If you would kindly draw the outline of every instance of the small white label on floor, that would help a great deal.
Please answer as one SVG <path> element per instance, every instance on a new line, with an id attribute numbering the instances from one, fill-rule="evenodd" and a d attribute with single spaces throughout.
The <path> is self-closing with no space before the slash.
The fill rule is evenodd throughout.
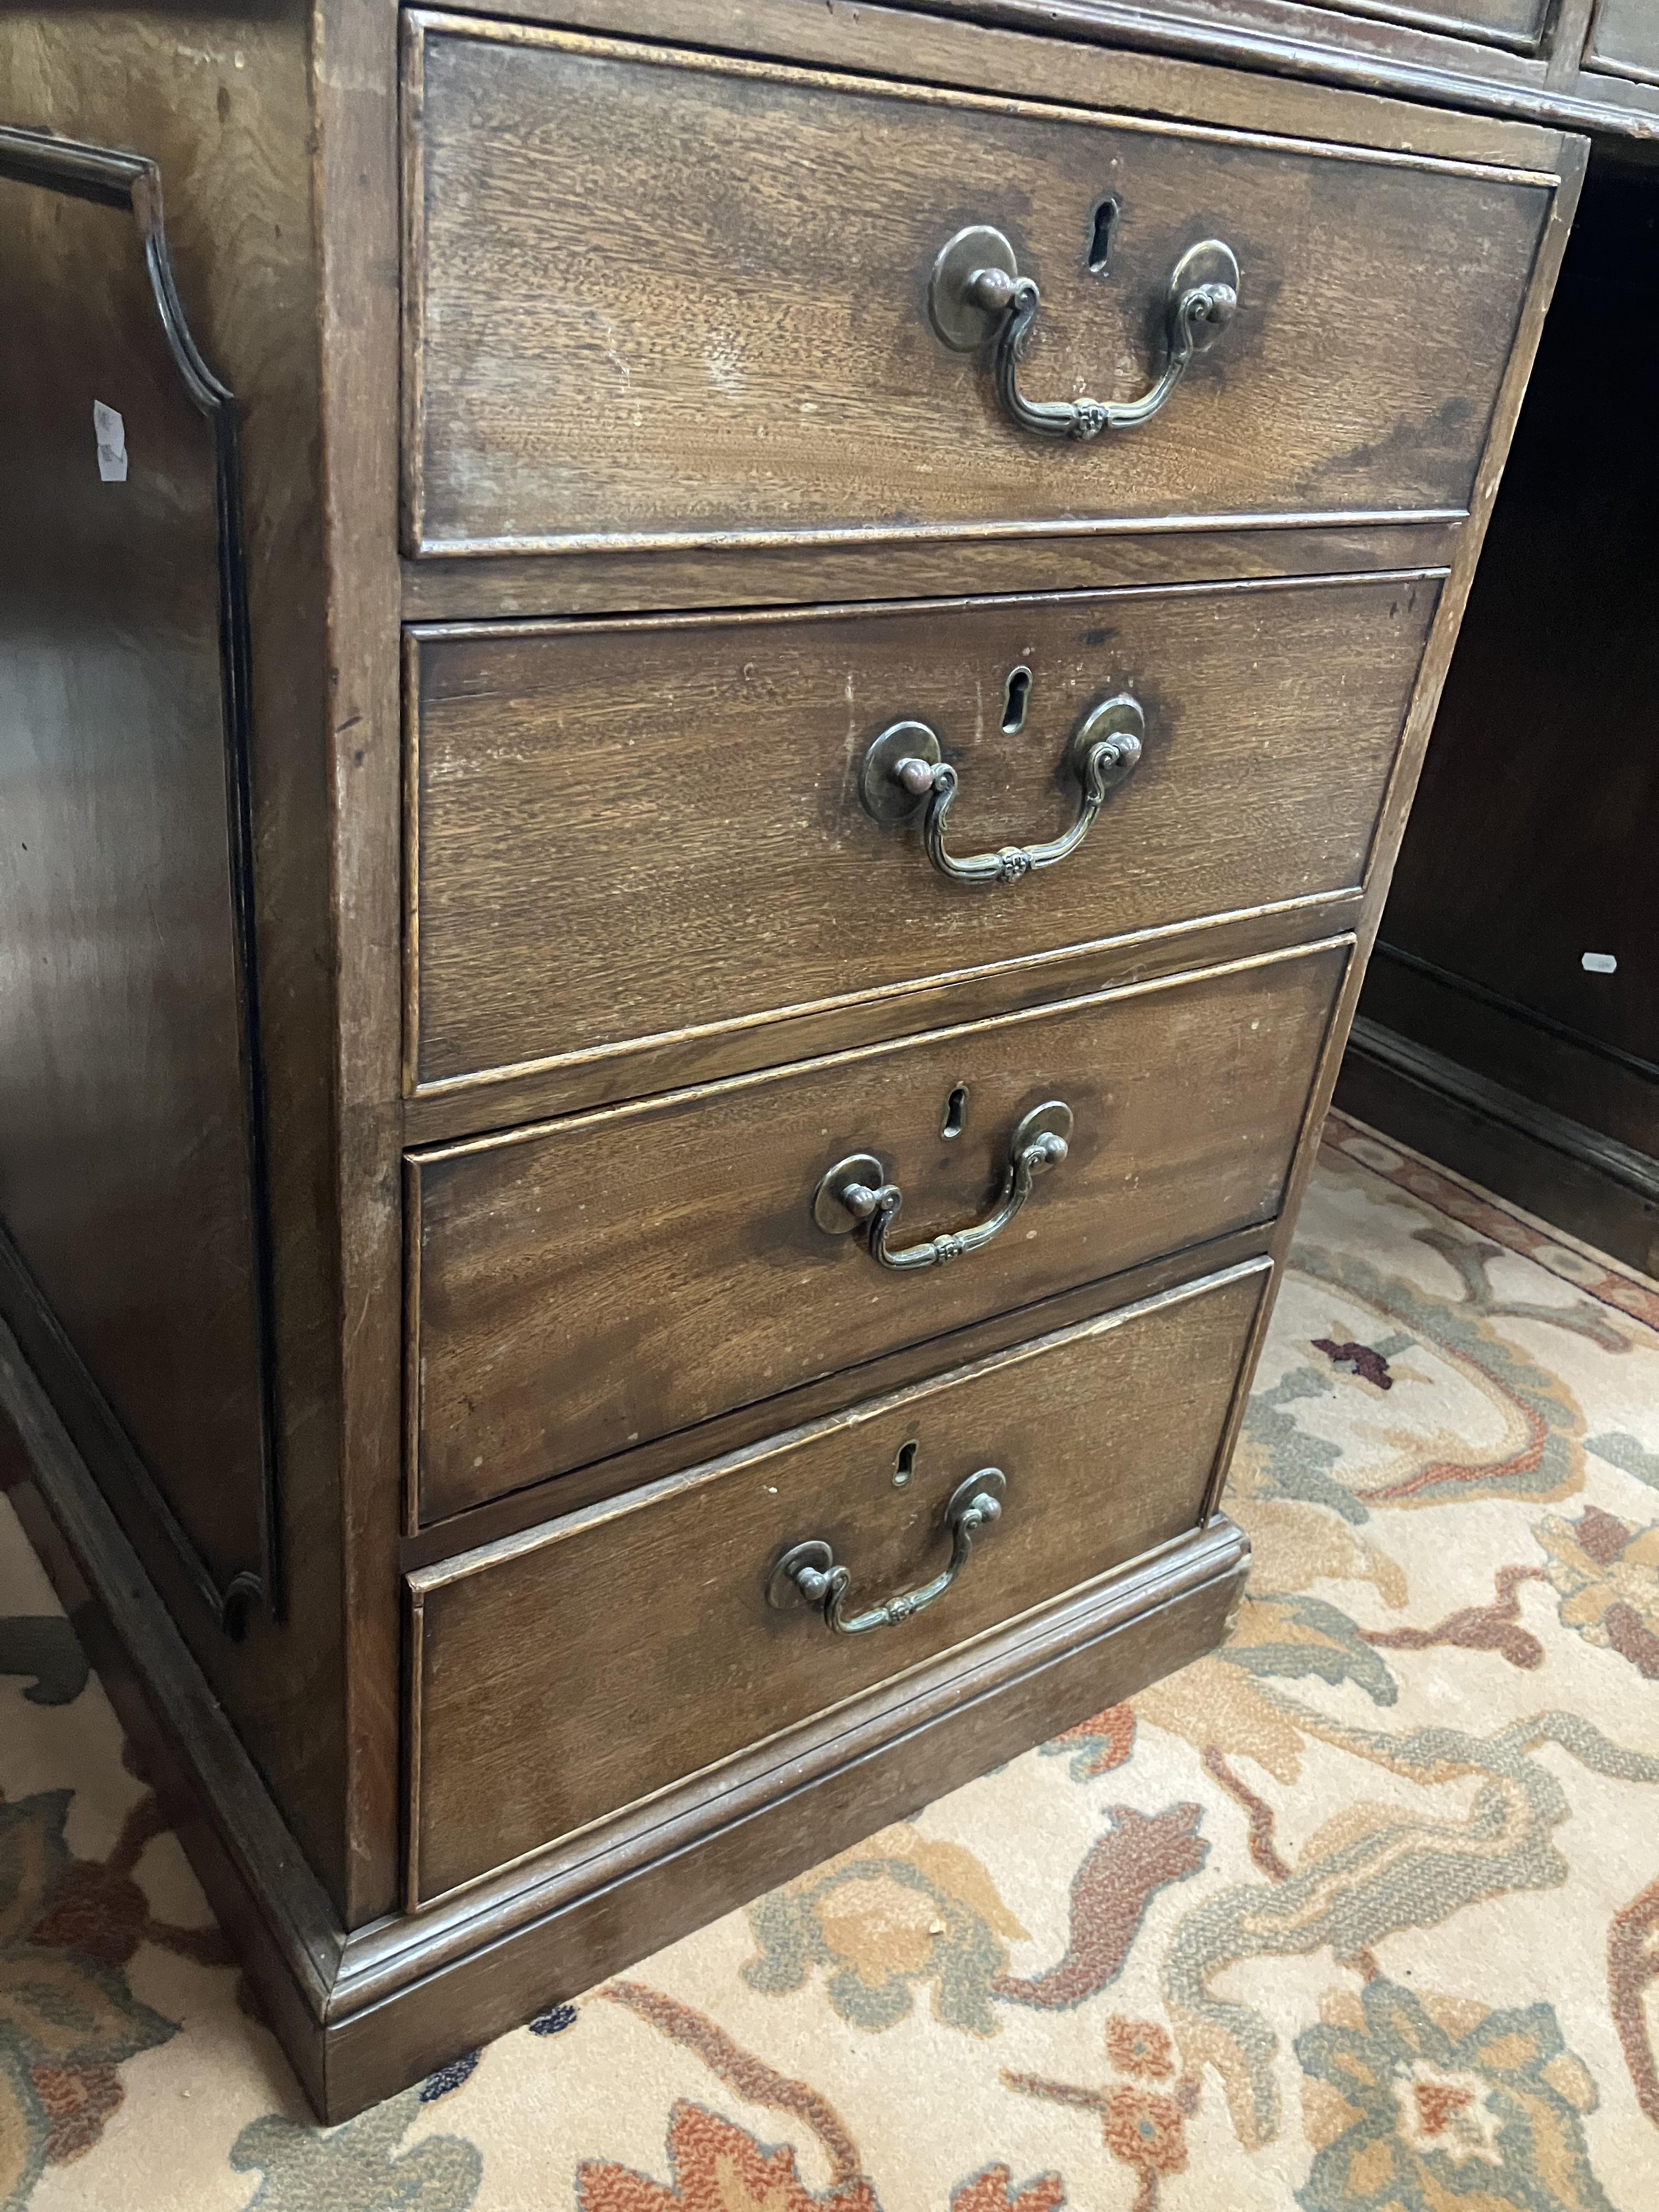
<path id="1" fill-rule="evenodd" d="M 128 477 L 128 458 L 125 440 L 125 428 L 122 415 L 101 402 L 94 401 L 93 408 L 98 467 L 101 481 L 124 483 Z"/>
<path id="2" fill-rule="evenodd" d="M 1583 969 L 1592 974 L 1611 975 L 1616 972 L 1618 964 L 1616 957 L 1609 953 L 1586 951 L 1581 956 L 1581 963 Z"/>

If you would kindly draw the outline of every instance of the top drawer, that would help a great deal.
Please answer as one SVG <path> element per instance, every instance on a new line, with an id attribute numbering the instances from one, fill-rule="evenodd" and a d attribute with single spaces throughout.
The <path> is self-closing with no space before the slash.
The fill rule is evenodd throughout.
<path id="1" fill-rule="evenodd" d="M 873 540 L 1085 530 L 1112 518 L 1364 513 L 1465 508 L 1552 192 L 1549 178 L 814 72 L 505 24 L 414 15 L 406 22 L 405 521 L 410 550 L 426 555 Z M 1237 306 L 1150 421 L 1084 441 L 1015 427 L 994 373 L 1000 334 L 1023 307 L 981 315 L 978 350 L 952 350 L 930 318 L 931 275 L 943 247 L 970 227 L 992 228 L 1041 295 L 1018 366 L 1018 387 L 1036 402 L 1139 399 L 1170 358 L 1172 280 L 1191 248 L 1219 239 L 1238 261 Z M 975 325 L 951 280 L 938 294 L 939 315 L 965 337 Z M 984 237 L 961 251 L 958 276 L 1002 251 Z M 1226 273 L 1213 253 L 1174 289 Z"/>

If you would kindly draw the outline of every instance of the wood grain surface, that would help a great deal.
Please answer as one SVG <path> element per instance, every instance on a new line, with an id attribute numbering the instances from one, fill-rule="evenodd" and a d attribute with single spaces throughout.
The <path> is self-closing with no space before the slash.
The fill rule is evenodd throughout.
<path id="1" fill-rule="evenodd" d="M 403 616 L 406 623 L 515 619 L 687 609 L 757 607 L 1091 589 L 1445 568 L 1465 520 L 1462 509 L 1420 510 L 1407 520 L 1352 511 L 1339 518 L 1303 513 L 1197 527 L 1189 517 L 1153 517 L 1109 527 L 1097 520 L 1020 538 L 914 540 L 884 548 L 877 561 L 858 544 L 731 547 L 665 552 L 431 556 L 403 561 Z"/>
<path id="2" fill-rule="evenodd" d="M 324 758 L 329 711 L 318 407 L 320 349 L 313 257 L 307 0 L 204 1 L 183 18 L 164 9 L 61 8 L 49 3 L 0 10 L 0 113 L 6 122 L 147 155 L 159 165 L 171 264 L 192 338 L 238 401 L 251 620 L 251 780 L 273 1238 L 282 1548 L 294 1563 L 285 1625 L 256 1609 L 241 1643 L 230 1642 L 137 1513 L 125 1524 L 189 1645 L 230 1713 L 299 1842 L 340 1904 L 350 1894 L 343 1642 L 356 1613 L 343 1592 L 337 1224 L 331 1194 L 330 1071 L 337 1034 Z M 24 870 L 72 869 L 88 890 L 100 838 L 132 886 L 132 903 L 84 911 L 50 955 L 74 995 L 110 988 L 114 968 L 153 958 L 161 907 L 196 866 L 185 803 L 164 817 L 112 741 L 118 726 L 138 730 L 172 687 L 182 714 L 155 730 L 163 755 L 185 744 L 185 681 L 204 649 L 161 572 L 117 574 L 120 524 L 109 501 L 138 491 L 177 553 L 202 519 L 187 474 L 161 468 L 134 408 L 127 485 L 100 483 L 92 441 L 92 398 L 124 407 L 119 393 L 89 388 L 94 356 L 72 344 L 118 311 L 117 278 L 87 279 L 61 246 L 59 296 L 24 287 L 34 248 L 22 219 L 9 210 L 3 233 L 9 346 L 62 369 L 43 386 L 47 428 L 10 372 L 0 375 L 0 428 L 9 455 L 9 552 L 18 582 L 4 593 L 7 757 L 16 774 L 49 733 L 40 678 L 52 668 L 80 714 L 63 732 L 74 803 L 115 790 L 117 811 L 78 852 L 7 856 L 7 896 L 25 896 Z M 201 1310 L 200 1284 L 221 1273 L 225 1250 L 212 1236 L 185 1254 L 182 1224 L 203 1221 L 199 1194 L 160 1224 L 136 1260 L 126 1241 L 146 1184 L 189 1177 L 191 1132 L 179 1119 L 179 1101 L 142 1083 L 76 1155 L 58 1202 L 79 1206 L 85 1179 L 126 1184 L 93 1264 L 133 1324 L 172 1340 L 155 1365 L 173 1374 L 189 1332 L 160 1309 Z M 11 1036 L 5 1084 L 61 1081 L 64 1053 L 125 1054 L 147 1004 L 151 1076 L 171 1051 L 198 1055 L 221 978 L 179 946 L 112 1014 L 96 1042 L 67 1010 L 47 1060 Z M 227 1516 L 237 1479 L 229 1453 L 196 1480 L 202 1515 Z M 0 1133 L 6 1176 L 24 1179 L 41 1156 L 9 1119 Z M 77 568 L 67 538 L 99 517 L 112 535 Z M 75 605 L 118 586 L 127 604 L 88 625 Z M 64 213 L 63 246 L 84 225 L 118 218 L 87 204 Z M 165 1412 L 174 1429 L 211 1418 L 185 1393 Z M 150 371 L 135 348 L 112 364 L 136 392 Z M 92 1099 L 83 1103 L 44 1137 L 58 1146 Z M 222 1401 L 231 1368 L 221 1362 L 205 1387 Z M 200 1324 L 210 1345 L 227 1326 L 227 1318 Z M 369 1910 L 391 1899 L 385 1873 Z M 92 1090 L 109 1078 L 82 1063 Z"/>
<path id="3" fill-rule="evenodd" d="M 397 1892 L 401 1629 L 394 1564 L 401 1483 L 401 1269 L 400 810 L 399 580 L 397 555 L 397 19 L 394 7 L 357 0 L 312 0 L 313 198 L 320 210 L 317 299 L 324 352 L 319 477 L 325 517 L 329 712 L 323 787 L 327 800 L 329 964 L 337 997 L 330 1099 L 334 1139 L 328 1200 L 338 1237 L 339 1291 L 331 1316 L 343 1386 L 337 1542 L 343 1552 L 352 1652 L 343 1684 L 351 1775 L 347 1806 L 349 1925 L 385 1910 Z"/>
<path id="4" fill-rule="evenodd" d="M 1352 928 L 1363 895 L 1352 889 L 1144 931 L 900 984 L 860 998 L 828 1001 L 799 1014 L 777 1012 L 477 1079 L 429 1087 L 406 1098 L 402 1116 L 408 1146 L 424 1146 L 556 1117 L 891 1039 L 1008 1013 L 1122 985 L 1231 963 L 1339 935 Z"/>
<path id="5" fill-rule="evenodd" d="M 423 1519 L 442 1515 L 829 1374 L 1274 1213 L 1349 946 L 1340 940 L 1273 958 L 1077 1001 L 411 1158 L 410 1410 Z M 1041 1178 L 1022 1215 L 986 1249 L 919 1274 L 879 1269 L 860 1236 L 828 1236 L 814 1224 L 812 1195 L 824 1171 L 847 1154 L 873 1152 L 906 1194 L 896 1246 L 963 1227 L 990 1209 L 1020 1115 L 1046 1098 L 1065 1099 L 1077 1117 L 1070 1158 Z M 940 1134 L 949 1096 L 958 1085 L 968 1088 L 967 1126 L 955 1139 Z"/>
<path id="6" fill-rule="evenodd" d="M 1318 586 L 1056 597 L 787 617 L 416 633 L 410 651 L 412 842 L 408 925 L 416 1087 L 590 1052 L 626 1040 L 702 1030 L 1201 916 L 1358 888 L 1437 592 L 1437 580 L 1411 574 Z M 1147 716 L 1144 758 L 1064 862 L 1013 884 L 958 884 L 931 867 L 915 825 L 879 826 L 860 804 L 860 763 L 877 734 L 901 717 L 930 725 L 962 780 L 948 823 L 950 850 L 971 854 L 1058 836 L 1077 816 L 1081 788 L 1067 764 L 1071 738 L 1095 703 L 1129 691 Z M 1018 729 L 1005 729 L 1011 675 L 1030 674 Z"/>
<path id="7" fill-rule="evenodd" d="M 881 538 L 1024 529 L 1055 518 L 1465 505 L 1550 198 L 1545 180 L 1405 157 L 1319 148 L 848 79 L 415 14 L 406 33 L 405 532 L 411 551 L 703 543 L 810 534 Z M 1023 376 L 1036 394 L 1132 397 L 1157 374 L 1170 273 L 1188 246 L 1224 234 L 1244 270 L 1238 317 L 1152 423 L 1085 447 L 1018 434 L 1000 415 L 984 362 L 945 349 L 928 324 L 927 273 L 945 241 L 973 222 L 1004 228 L 1044 297 Z M 1097 209 L 1108 195 L 1121 206 L 1106 270 L 1090 268 Z"/>
<path id="8" fill-rule="evenodd" d="M 182 1533 L 185 1556 L 203 1561 L 198 1598 L 212 1612 L 239 1571 L 258 1580 L 265 1564 L 266 1465 L 256 1214 L 269 1200 L 252 1153 L 243 970 L 234 932 L 231 728 L 221 655 L 222 599 L 214 438 L 168 347 L 133 210 L 55 184 L 6 176 L 9 148 L 0 143 L 0 212 L 13 305 L 0 345 L 0 374 L 14 434 L 0 570 L 7 630 L 7 738 L 0 769 L 6 859 L 0 872 L 0 1214 L 40 1292 L 108 1401 Z M 120 414 L 126 458 L 119 480 L 105 481 L 94 455 L 94 400 Z M 164 1244 L 185 1263 L 157 1276 Z"/>
<path id="9" fill-rule="evenodd" d="M 1639 88 L 1578 72 L 1578 62 L 1595 0 L 1558 0 L 1543 52 L 1532 54 L 1291 0 L 939 0 L 826 9 L 817 0 L 725 0 L 715 15 L 704 0 L 514 0 L 520 20 L 988 91 L 1298 137 L 1552 168 L 1561 143 L 1556 126 L 1652 132 L 1653 100 Z"/>
<path id="10" fill-rule="evenodd" d="M 428 1898 L 717 1762 L 1194 1528 L 1266 1264 L 1258 1261 L 1207 1287 L 1177 1293 L 813 1425 L 783 1441 L 684 1475 L 416 1577 L 414 1832 L 419 1895 Z M 944 1508 L 959 1483 L 990 1465 L 1007 1478 L 1003 1514 L 975 1542 L 953 1586 L 902 1624 L 836 1638 L 814 1607 L 768 1602 L 769 1570 L 787 1548 L 809 1538 L 827 1541 L 852 1571 L 849 1612 L 927 1581 L 950 1555 Z M 897 1488 L 894 1474 L 907 1455 L 915 1469 Z"/>

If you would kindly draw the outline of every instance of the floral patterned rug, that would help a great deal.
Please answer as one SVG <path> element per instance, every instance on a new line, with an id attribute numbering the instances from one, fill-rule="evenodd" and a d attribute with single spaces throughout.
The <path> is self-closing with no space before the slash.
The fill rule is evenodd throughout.
<path id="1" fill-rule="evenodd" d="M 1659 2185 L 1659 1288 L 1334 1115 L 1237 1462 L 1230 1501 L 1256 1545 L 1253 1591 L 1227 1650 L 1085 1724 L 332 2132 L 312 2125 L 274 2043 L 239 2004 L 239 1975 L 7 1504 L 0 1522 L 0 2203 L 32 2211 L 500 2212 L 1652 2212 Z"/>

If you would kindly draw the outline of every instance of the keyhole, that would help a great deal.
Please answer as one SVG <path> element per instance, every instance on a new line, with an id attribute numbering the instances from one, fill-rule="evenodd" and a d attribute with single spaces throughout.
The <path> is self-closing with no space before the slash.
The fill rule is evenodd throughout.
<path id="1" fill-rule="evenodd" d="M 1091 273 L 1103 276 L 1108 271 L 1112 236 L 1120 212 L 1119 203 L 1109 194 L 1095 209 L 1091 240 L 1088 258 L 1088 266 Z"/>
<path id="2" fill-rule="evenodd" d="M 966 1123 L 969 1097 L 968 1085 L 960 1084 L 953 1087 L 947 1098 L 940 1135 L 946 1139 L 955 1139 L 962 1133 Z"/>
<path id="3" fill-rule="evenodd" d="M 1003 735 L 1017 736 L 1024 727 L 1033 678 L 1030 668 L 1020 664 L 1011 671 L 1006 681 L 1004 711 L 1001 725 Z"/>
<path id="4" fill-rule="evenodd" d="M 912 1478 L 919 1448 L 918 1443 L 913 1440 L 904 1443 L 897 1454 L 892 1481 L 894 1487 L 902 1488 L 908 1486 Z"/>

